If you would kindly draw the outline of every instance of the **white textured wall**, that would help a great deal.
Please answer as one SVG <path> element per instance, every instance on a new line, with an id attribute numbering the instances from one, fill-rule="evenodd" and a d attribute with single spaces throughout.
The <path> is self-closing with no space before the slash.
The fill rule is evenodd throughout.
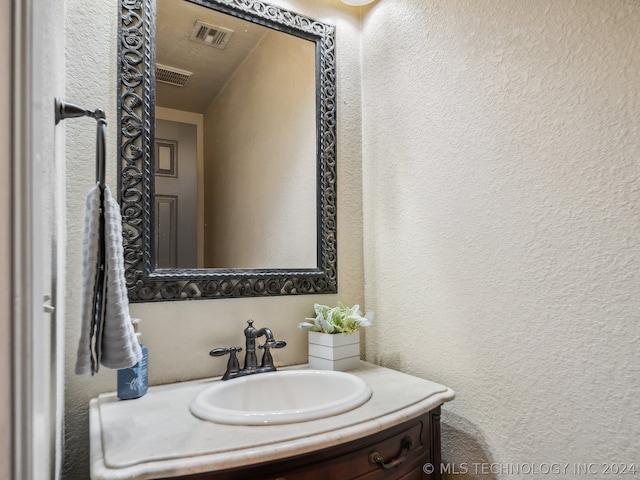
<path id="1" fill-rule="evenodd" d="M 640 115 L 640 2 L 620 0 L 492 0 L 380 0 L 363 17 L 363 132 L 365 291 L 367 308 L 377 311 L 377 325 L 367 331 L 367 359 L 452 386 L 458 397 L 443 410 L 444 461 L 469 463 L 469 474 L 450 478 L 522 478 L 511 474 L 473 475 L 472 462 L 594 462 L 603 479 L 601 462 L 638 462 L 640 458 L 640 321 Z"/>
<path id="2" fill-rule="evenodd" d="M 303 317 L 313 314 L 313 302 L 334 303 L 339 299 L 348 304 L 363 303 L 362 216 L 360 113 L 359 19 L 356 10 L 346 7 L 338 0 L 270 0 L 274 3 L 337 26 L 338 100 L 338 135 L 340 146 L 338 155 L 339 295 L 323 296 L 288 296 L 271 298 L 208 300 L 131 305 L 132 314 L 143 319 L 141 327 L 144 342 L 149 348 L 150 384 L 158 384 L 217 375 L 224 371 L 226 358 L 214 359 L 207 355 L 212 346 L 241 344 L 246 319 L 253 318 L 258 326 L 270 326 L 278 338 L 288 341 L 287 347 L 273 354 L 278 365 L 306 362 L 306 333 L 297 329 L 297 324 Z M 78 336 L 81 284 L 81 235 L 84 198 L 94 179 L 94 151 L 95 123 L 78 121 L 67 126 L 67 192 L 68 214 L 67 280 L 66 445 L 65 480 L 87 480 L 89 463 L 88 400 L 102 392 L 115 390 L 116 385 L 115 371 L 104 369 L 95 377 L 77 377 L 73 373 Z M 116 151 L 116 94 L 117 0 L 87 2 L 83 0 L 66 0 L 67 97 L 69 101 L 106 108 L 109 123 L 107 149 L 109 183 L 115 187 Z"/>

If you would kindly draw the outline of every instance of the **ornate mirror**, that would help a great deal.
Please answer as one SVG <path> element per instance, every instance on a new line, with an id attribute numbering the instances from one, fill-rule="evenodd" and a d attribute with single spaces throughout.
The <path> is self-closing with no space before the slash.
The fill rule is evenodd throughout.
<path id="1" fill-rule="evenodd" d="M 335 27 L 257 0 L 120 0 L 118 92 L 119 150 L 119 196 L 122 209 L 126 275 L 130 302 L 323 293 L 337 293 L 336 206 L 336 130 Z"/>

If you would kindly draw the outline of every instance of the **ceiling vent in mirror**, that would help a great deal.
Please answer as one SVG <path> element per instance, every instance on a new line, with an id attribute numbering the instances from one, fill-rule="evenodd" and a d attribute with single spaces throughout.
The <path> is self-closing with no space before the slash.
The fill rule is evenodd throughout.
<path id="1" fill-rule="evenodd" d="M 188 80 L 193 73 L 188 71 L 179 69 L 174 67 L 165 66 L 157 63 L 156 66 L 156 81 L 167 83 L 173 85 L 184 87 Z"/>
<path id="2" fill-rule="evenodd" d="M 190 40 L 221 49 L 225 48 L 234 31 L 229 29 L 205 23 L 201 21 L 197 20 L 191 33 Z"/>

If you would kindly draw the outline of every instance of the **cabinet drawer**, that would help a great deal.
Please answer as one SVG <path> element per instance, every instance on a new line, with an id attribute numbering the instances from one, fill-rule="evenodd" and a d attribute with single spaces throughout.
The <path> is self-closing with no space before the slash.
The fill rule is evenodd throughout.
<path id="1" fill-rule="evenodd" d="M 298 470 L 293 470 L 284 475 L 270 477 L 274 480 L 316 480 L 320 478 L 333 479 L 352 479 L 363 480 L 394 479 L 406 478 L 407 479 L 420 478 L 419 473 L 423 464 L 428 461 L 428 446 L 424 444 L 427 437 L 424 433 L 426 426 L 420 421 L 403 431 L 395 434 L 388 438 L 355 451 L 314 465 L 309 465 Z M 384 462 L 388 463 L 402 455 L 406 458 L 396 467 L 385 469 L 370 460 L 370 456 L 374 451 L 378 452 Z M 411 438 L 411 446 L 405 454 L 402 450 L 407 438 Z M 419 468 L 417 477 L 412 472 Z"/>
<path id="2" fill-rule="evenodd" d="M 421 470 L 426 463 L 440 464 L 440 430 L 439 425 L 440 407 L 436 407 L 432 411 L 416 417 L 403 423 L 363 438 L 310 453 L 269 462 L 227 470 L 190 475 L 173 478 L 183 480 L 351 480 L 441 480 L 438 471 L 428 475 Z M 405 458 L 394 467 L 386 469 L 371 461 L 372 451 L 377 451 L 385 464 L 407 454 Z M 403 451 L 403 440 L 407 437 L 411 437 L 411 447 Z"/>

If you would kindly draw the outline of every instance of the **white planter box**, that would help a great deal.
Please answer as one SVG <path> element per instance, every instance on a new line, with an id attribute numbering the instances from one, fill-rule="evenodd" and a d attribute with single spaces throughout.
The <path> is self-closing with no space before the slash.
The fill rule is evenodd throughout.
<path id="1" fill-rule="evenodd" d="M 313 369 L 332 370 L 343 371 L 359 367 L 360 362 L 360 334 L 357 332 L 351 335 L 335 334 L 328 334 L 319 332 L 309 331 L 309 367 Z"/>

